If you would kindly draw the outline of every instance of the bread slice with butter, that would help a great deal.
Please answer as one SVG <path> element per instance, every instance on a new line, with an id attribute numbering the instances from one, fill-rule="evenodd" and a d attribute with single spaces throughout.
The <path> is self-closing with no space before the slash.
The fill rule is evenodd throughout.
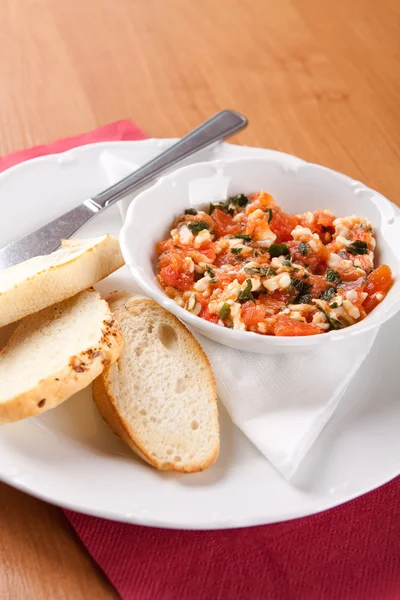
<path id="1" fill-rule="evenodd" d="M 121 328 L 124 338 L 124 348 L 118 361 L 106 368 L 93 385 L 93 397 L 102 416 L 115 432 L 137 453 L 156 468 L 189 473 L 204 470 L 216 461 L 219 451 L 219 429 L 215 382 L 208 360 L 200 346 L 192 335 L 180 321 L 152 300 L 136 295 L 117 293 L 109 299 L 110 307 Z"/>
<path id="2" fill-rule="evenodd" d="M 60 249 L 48 255 L 35 257 L 31 259 L 4 270 L 0 271 L 0 327 L 4 326 L 71 297 L 84 290 L 91 287 L 123 265 L 124 261 L 120 249 L 118 239 L 109 235 L 105 235 L 97 238 L 82 240 L 76 239 L 62 240 Z"/>
<path id="3" fill-rule="evenodd" d="M 0 423 L 8 423 L 36 415 L 56 406 L 91 383 L 108 365 L 116 360 L 120 354 L 123 344 L 123 339 L 120 329 L 113 316 L 108 305 L 95 290 L 91 289 L 25 318 L 19 323 L 6 345 L 0 353 Z"/>

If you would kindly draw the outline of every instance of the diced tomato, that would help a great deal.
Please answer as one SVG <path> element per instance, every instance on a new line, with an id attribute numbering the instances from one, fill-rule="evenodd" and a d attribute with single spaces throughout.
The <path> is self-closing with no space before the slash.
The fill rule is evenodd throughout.
<path id="1" fill-rule="evenodd" d="M 297 216 L 283 213 L 279 208 L 273 210 L 273 216 L 272 220 L 269 225 L 271 230 L 277 235 L 276 243 L 286 242 L 292 239 L 291 231 L 297 226 L 299 221 Z"/>
<path id="2" fill-rule="evenodd" d="M 329 253 L 325 246 L 321 245 L 315 253 L 308 245 L 307 253 L 304 255 L 299 249 L 300 242 L 292 240 L 287 242 L 287 245 L 290 251 L 290 254 L 294 262 L 305 264 L 312 272 L 322 273 L 326 268 L 326 262 L 329 256 Z"/>
<path id="3" fill-rule="evenodd" d="M 325 228 L 332 228 L 332 230 L 334 230 L 333 221 L 334 221 L 336 217 L 334 215 L 330 215 L 322 211 L 316 211 L 312 214 L 314 214 L 314 222 L 319 225 L 320 225 Z"/>
<path id="4" fill-rule="evenodd" d="M 359 255 L 357 256 L 358 262 L 360 267 L 368 273 L 371 272 L 371 261 L 369 255 Z"/>
<path id="5" fill-rule="evenodd" d="M 246 327 L 255 326 L 261 321 L 265 318 L 266 310 L 265 306 L 260 305 L 250 301 L 243 304 L 241 311 L 241 317 L 246 326 Z"/>
<path id="6" fill-rule="evenodd" d="M 251 220 L 248 221 L 246 227 L 246 234 L 252 236 L 254 240 L 261 240 L 265 239 L 265 233 L 269 232 L 268 217 L 267 215 L 263 215 L 263 217 L 259 219 Z"/>
<path id="7" fill-rule="evenodd" d="M 381 265 L 367 276 L 367 281 L 364 287 L 364 291 L 368 293 L 368 295 L 363 304 L 364 308 L 367 314 L 380 303 L 376 296 L 379 293 L 385 296 L 387 292 L 390 288 L 393 282 L 393 276 L 390 267 L 386 265 Z"/>
<path id="8" fill-rule="evenodd" d="M 214 228 L 218 236 L 233 235 L 238 233 L 242 230 L 240 224 L 234 221 L 231 215 L 224 212 L 217 208 L 213 211 L 212 215 L 212 219 L 214 224 Z"/>
<path id="9" fill-rule="evenodd" d="M 280 311 L 285 306 L 285 302 L 269 295 L 265 294 L 261 294 L 257 302 L 264 306 L 268 314 L 272 314 Z M 278 291 L 273 293 L 277 293 L 281 298 L 283 293 Z"/>
<path id="10" fill-rule="evenodd" d="M 307 323 L 290 318 L 285 315 L 281 315 L 277 319 L 273 329 L 275 335 L 280 336 L 303 336 L 319 334 L 322 332 L 319 327 L 312 323 Z"/>
<path id="11" fill-rule="evenodd" d="M 187 253 L 196 263 L 203 262 L 207 262 L 212 263 L 215 261 L 216 255 L 214 243 L 211 241 L 206 241 L 201 245 L 199 249 L 195 249 L 189 246 Z M 204 261 L 204 257 L 206 257 L 207 261 Z"/>
<path id="12" fill-rule="evenodd" d="M 339 290 L 348 291 L 353 289 L 354 290 L 358 292 L 362 291 L 365 285 L 366 281 L 365 277 L 359 277 L 359 275 L 356 279 L 342 280 Z"/>
<path id="13" fill-rule="evenodd" d="M 211 217 L 205 213 L 202 212 L 201 214 L 199 213 L 196 215 L 180 215 L 176 220 L 174 224 L 175 228 L 178 224 L 185 222 L 183 223 L 190 223 L 196 221 L 200 221 L 206 223 L 209 227 L 210 230 L 212 230 L 214 226 L 214 223 Z"/>
<path id="14" fill-rule="evenodd" d="M 251 202 L 252 200 L 252 205 L 259 204 L 259 206 L 264 207 L 276 207 L 275 202 L 273 197 L 269 194 L 263 191 L 257 193 L 250 196 Z"/>
<path id="15" fill-rule="evenodd" d="M 357 240 L 368 241 L 370 240 L 372 235 L 372 231 L 365 227 L 358 226 L 349 231 L 349 236 L 351 240 Z"/>
<path id="16" fill-rule="evenodd" d="M 161 278 L 167 286 L 171 286 L 183 291 L 190 289 L 194 283 L 194 273 L 189 271 L 189 266 L 184 259 L 185 259 L 185 255 L 182 251 L 177 249 L 176 251 L 171 250 L 166 252 L 160 256 L 158 263 Z"/>
<path id="17" fill-rule="evenodd" d="M 199 316 L 208 321 L 214 323 L 218 323 L 219 317 L 217 314 L 213 314 L 209 312 L 208 308 L 205 308 L 200 314 Z"/>
<path id="18" fill-rule="evenodd" d="M 177 288 L 178 290 L 185 291 L 191 289 L 194 283 L 193 273 L 191 273 L 182 269 L 176 270 L 170 265 L 160 270 L 160 275 L 163 280 L 167 286 L 171 286 Z"/>
<path id="19" fill-rule="evenodd" d="M 324 277 L 317 275 L 311 275 L 306 279 L 304 281 L 312 286 L 309 293 L 311 294 L 313 298 L 318 298 L 322 293 L 324 291 L 329 287 Z"/>
<path id="20" fill-rule="evenodd" d="M 295 298 L 297 294 L 296 293 L 293 289 L 292 287 L 281 290 L 277 290 L 272 293 L 270 297 L 275 301 L 281 302 L 284 304 L 291 303 Z"/>
<path id="21" fill-rule="evenodd" d="M 313 214 L 313 221 L 310 223 L 306 215 L 300 219 L 299 224 L 303 227 L 310 229 L 312 233 L 317 233 L 322 241 L 326 244 L 330 240 L 333 233 L 335 229 L 333 225 L 333 221 L 335 220 L 335 216 L 327 214 L 322 211 L 315 211 Z M 329 236 L 325 236 L 328 232 Z"/>
<path id="22" fill-rule="evenodd" d="M 218 281 L 218 287 L 225 288 L 230 283 L 236 279 L 237 279 L 240 284 L 242 284 L 248 277 L 247 273 L 243 273 L 235 272 L 231 273 L 227 272 L 229 273 L 223 273 L 219 276 Z"/>
<path id="23" fill-rule="evenodd" d="M 356 267 L 351 267 L 351 268 L 343 270 L 339 269 L 336 271 L 338 272 L 340 277 L 343 282 L 352 282 L 357 281 L 360 277 L 359 271 L 358 271 Z M 352 288 L 347 288 L 350 289 Z"/>

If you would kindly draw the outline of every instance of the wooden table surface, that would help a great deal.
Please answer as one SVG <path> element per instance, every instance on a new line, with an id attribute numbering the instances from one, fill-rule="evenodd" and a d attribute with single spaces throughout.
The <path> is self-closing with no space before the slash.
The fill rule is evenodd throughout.
<path id="1" fill-rule="evenodd" d="M 3 0 L 0 5 L 0 154 L 84 131 L 121 118 L 132 118 L 152 137 L 177 137 L 222 108 L 236 108 L 248 117 L 251 125 L 234 140 L 238 143 L 279 149 L 342 171 L 367 183 L 400 204 L 399 150 L 400 144 L 400 0 L 168 0 Z M 114 590 L 83 549 L 60 510 L 1 484 L 0 489 L 0 598 L 5 599 L 70 600 L 116 598 Z"/>

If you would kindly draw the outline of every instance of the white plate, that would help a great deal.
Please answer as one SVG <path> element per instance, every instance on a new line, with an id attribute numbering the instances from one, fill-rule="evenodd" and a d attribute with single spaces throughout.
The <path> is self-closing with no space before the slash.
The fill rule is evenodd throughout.
<path id="1" fill-rule="evenodd" d="M 400 373 L 397 356 L 400 319 L 398 315 L 382 328 L 372 352 L 346 393 L 337 411 L 308 455 L 294 480 L 289 484 L 280 476 L 232 423 L 221 406 L 221 454 L 215 466 L 203 473 L 188 475 L 157 472 L 133 456 L 121 441 L 114 436 L 100 418 L 92 402 L 90 389 L 76 395 L 56 409 L 23 422 L 4 426 L 0 429 L 0 478 L 9 484 L 58 505 L 89 514 L 138 524 L 182 528 L 204 529 L 226 528 L 275 522 L 311 514 L 344 502 L 388 481 L 400 473 L 400 404 L 398 400 Z M 149 140 L 137 142 L 111 142 L 82 147 L 61 155 L 38 158 L 13 168 L 0 176 L 0 247 L 29 232 L 108 185 L 100 158 L 102 151 L 111 150 L 120 157 L 140 165 L 170 144 L 172 140 Z M 114 207 L 95 219 L 81 231 L 84 236 L 100 235 L 105 232 L 118 233 L 121 223 L 118 209 Z M 247 148 L 225 144 L 197 156 L 196 160 L 271 155 L 272 151 Z M 100 285 L 99 289 L 104 292 L 121 287 L 133 288 L 128 271 L 124 268 Z"/>

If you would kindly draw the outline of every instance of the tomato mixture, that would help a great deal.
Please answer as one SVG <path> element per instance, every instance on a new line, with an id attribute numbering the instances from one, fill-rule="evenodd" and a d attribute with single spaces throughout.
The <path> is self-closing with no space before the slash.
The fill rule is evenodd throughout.
<path id="1" fill-rule="evenodd" d="M 319 334 L 351 325 L 361 320 L 383 300 L 393 282 L 391 270 L 386 264 L 374 269 L 375 240 L 371 222 L 356 216 L 337 218 L 327 209 L 297 215 L 285 214 L 268 193 L 260 192 L 248 196 L 241 194 L 218 204 L 211 204 L 206 212 L 190 208 L 176 219 L 168 239 L 158 244 L 158 279 L 166 294 L 191 313 L 221 326 L 266 335 L 290 336 Z"/>

